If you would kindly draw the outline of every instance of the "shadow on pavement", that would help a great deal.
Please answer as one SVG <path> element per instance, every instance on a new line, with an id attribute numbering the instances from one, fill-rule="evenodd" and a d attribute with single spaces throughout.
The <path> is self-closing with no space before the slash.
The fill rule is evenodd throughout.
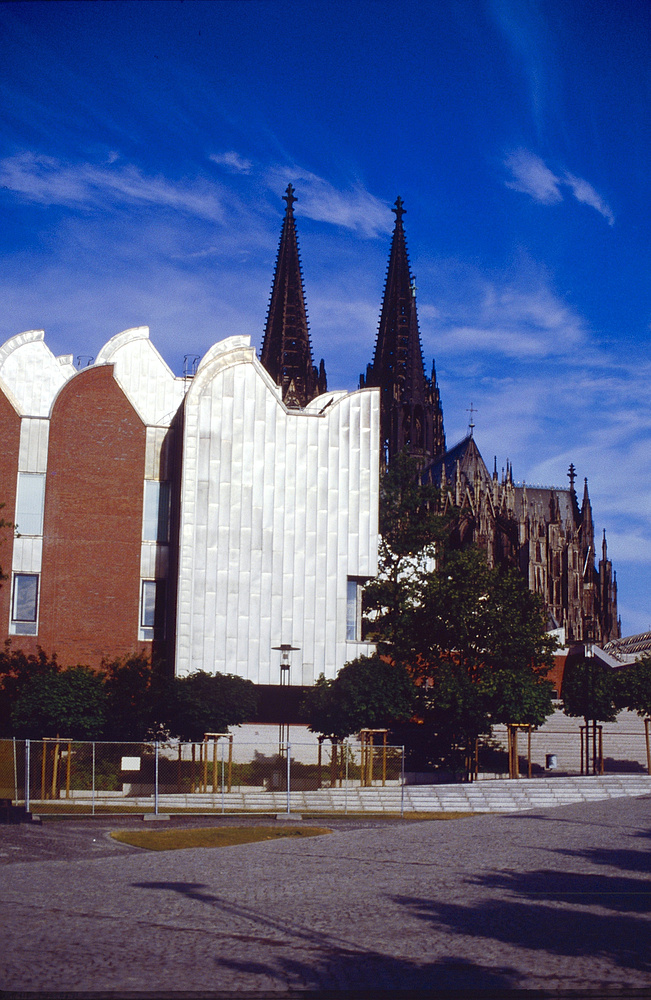
<path id="1" fill-rule="evenodd" d="M 265 916 L 248 908 L 231 903 L 208 891 L 206 884 L 183 882 L 138 882 L 133 887 L 178 893 L 186 898 L 202 902 L 239 921 L 245 919 L 253 925 L 251 934 L 234 933 L 225 922 L 223 937 L 225 945 L 246 942 L 279 949 L 278 954 L 269 961 L 247 960 L 221 956 L 215 959 L 216 965 L 245 974 L 275 979 L 290 984 L 290 989 L 343 991 L 358 990 L 392 990 L 392 996 L 403 992 L 426 991 L 428 996 L 443 990 L 464 991 L 468 990 L 511 991 L 517 988 L 519 973 L 512 968 L 493 968 L 453 957 L 445 957 L 435 962 L 422 963 L 352 946 L 350 941 L 304 927 L 291 918 Z M 301 955 L 289 958 L 280 949 L 292 951 Z"/>
<path id="2" fill-rule="evenodd" d="M 603 905 L 599 898 L 589 898 L 584 885 L 582 895 L 571 897 L 571 909 L 564 905 L 567 901 L 558 893 L 553 894 L 560 905 L 550 906 L 537 903 L 493 899 L 473 905 L 443 904 L 426 898 L 394 897 L 394 901 L 403 905 L 417 916 L 441 928 L 445 927 L 458 934 L 475 938 L 498 941 L 519 947 L 558 955 L 580 957 L 598 957 L 620 967 L 647 971 L 651 969 L 651 924 L 644 918 L 622 915 L 622 908 L 616 907 L 617 915 L 596 913 L 582 906 Z M 512 888 L 525 894 L 525 889 L 517 889 L 517 881 Z M 555 873 L 559 878 L 566 877 L 564 873 Z M 479 939 L 476 946 L 482 948 Z"/>
<path id="3" fill-rule="evenodd" d="M 558 901 L 580 906 L 596 906 L 625 913 L 651 913 L 651 882 L 647 880 L 628 878 L 615 875 L 588 874 L 553 870 L 539 870 L 525 873 L 504 872 L 485 875 L 472 880 L 472 884 L 514 892 L 521 896 L 533 897 L 537 900 Z"/>
<path id="4" fill-rule="evenodd" d="M 585 859 L 596 865 L 604 865 L 629 871 L 651 874 L 651 851 L 636 851 L 624 849 L 612 849 L 592 848 L 590 849 L 555 849 L 554 853 Z M 651 883 L 648 887 L 651 891 Z"/>

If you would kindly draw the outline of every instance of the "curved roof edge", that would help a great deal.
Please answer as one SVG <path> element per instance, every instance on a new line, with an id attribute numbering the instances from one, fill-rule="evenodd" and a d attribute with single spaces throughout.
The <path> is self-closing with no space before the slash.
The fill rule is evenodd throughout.
<path id="1" fill-rule="evenodd" d="M 0 367 L 9 355 L 25 344 L 40 341 L 44 341 L 45 334 L 45 330 L 28 330 L 20 333 L 10 338 L 0 346 Z"/>
<path id="2" fill-rule="evenodd" d="M 110 363 L 112 357 L 117 351 L 120 348 L 126 344 L 141 339 L 150 340 L 150 331 L 148 326 L 140 326 L 123 330 L 109 339 L 100 350 L 95 360 L 96 365 Z"/>

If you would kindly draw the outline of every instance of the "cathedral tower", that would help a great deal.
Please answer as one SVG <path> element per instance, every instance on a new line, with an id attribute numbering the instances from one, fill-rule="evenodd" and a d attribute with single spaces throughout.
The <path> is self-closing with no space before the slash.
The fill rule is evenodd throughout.
<path id="1" fill-rule="evenodd" d="M 416 285 L 411 273 L 402 219 L 405 211 L 399 196 L 393 209 L 396 216 L 374 358 L 365 375 L 360 377 L 360 387 L 371 386 L 381 388 L 381 433 L 387 464 L 405 448 L 424 465 L 446 452 L 442 412 L 434 367 L 430 379 L 425 374 L 416 307 Z"/>
<path id="2" fill-rule="evenodd" d="M 313 362 L 293 206 L 295 199 L 293 186 L 289 184 L 283 197 L 287 206 L 282 228 L 261 354 L 261 362 L 277 384 L 282 385 L 282 397 L 288 407 L 301 408 L 328 388 L 323 359 L 318 370 Z"/>

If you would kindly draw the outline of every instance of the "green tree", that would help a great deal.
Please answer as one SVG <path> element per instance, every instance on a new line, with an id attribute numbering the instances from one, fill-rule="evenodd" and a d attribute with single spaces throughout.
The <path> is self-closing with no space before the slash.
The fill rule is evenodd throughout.
<path id="1" fill-rule="evenodd" d="M 399 660 L 411 657 L 413 642 L 407 614 L 413 607 L 416 585 L 421 578 L 433 569 L 440 554 L 446 548 L 451 518 L 440 514 L 440 492 L 436 487 L 419 483 L 417 462 L 405 452 L 401 452 L 388 470 L 383 470 L 380 483 L 378 576 L 365 587 L 363 600 L 365 637 L 376 643 L 379 651 Z"/>
<path id="2" fill-rule="evenodd" d="M 13 733 L 16 737 L 35 739 L 60 736 L 80 740 L 93 740 L 101 737 L 104 724 L 105 698 L 102 676 L 87 666 L 77 666 L 63 670 L 55 669 L 35 674 L 22 687 L 18 696 L 12 704 L 10 714 Z"/>
<path id="3" fill-rule="evenodd" d="M 597 735 L 597 723 L 615 721 L 622 706 L 622 695 L 618 677 L 615 671 L 593 658 L 581 656 L 568 656 L 563 675 L 561 694 L 564 713 L 571 717 L 583 717 L 585 725 L 586 769 L 590 755 L 590 741 L 592 744 L 592 772 L 597 773 L 600 769 L 600 756 Z"/>
<path id="4" fill-rule="evenodd" d="M 106 720 L 104 734 L 106 739 L 120 741 L 141 741 L 149 738 L 152 732 L 166 726 L 169 722 L 170 711 L 174 696 L 173 691 L 174 681 L 167 676 L 164 663 L 153 665 L 147 656 L 141 653 L 133 656 L 102 663 L 105 678 L 106 706 Z"/>
<path id="5" fill-rule="evenodd" d="M 210 674 L 201 670 L 183 678 L 177 678 L 171 688 L 171 700 L 169 706 L 169 726 L 172 733 L 182 739 L 193 741 L 201 740 L 206 732 L 226 732 L 230 726 L 242 724 L 253 717 L 257 708 L 257 693 L 252 682 L 231 674 Z"/>
<path id="6" fill-rule="evenodd" d="M 613 670 L 591 657 L 580 656 L 574 657 L 569 656 L 564 670 L 561 694 L 565 714 L 572 717 L 583 717 L 587 726 L 591 722 L 614 722 L 620 709 L 617 679 Z"/>
<path id="7" fill-rule="evenodd" d="M 443 748 L 448 744 L 452 756 L 469 756 L 479 736 L 488 736 L 496 723 L 527 723 L 538 727 L 552 711 L 552 684 L 547 679 L 556 642 L 546 632 L 543 605 L 515 571 L 488 567 L 483 553 L 473 546 L 447 554 L 435 572 L 423 575 L 412 584 L 412 597 L 406 613 L 406 624 L 415 652 L 413 668 L 421 683 L 423 716 L 428 727 L 438 738 L 434 741 L 440 764 L 446 755 Z"/>
<path id="8" fill-rule="evenodd" d="M 651 656 L 646 655 L 640 658 L 634 663 L 618 669 L 612 673 L 616 691 L 615 696 L 617 702 L 620 706 L 636 712 L 642 717 L 647 718 L 651 717 Z"/>
<path id="9" fill-rule="evenodd" d="M 26 654 L 21 650 L 14 649 L 11 640 L 7 638 L 0 654 L 0 736 L 9 737 L 16 735 L 13 729 L 12 708 L 28 684 L 36 678 L 57 673 L 60 669 L 55 653 L 50 656 L 39 646 L 35 654 Z"/>
<path id="10" fill-rule="evenodd" d="M 467 757 L 479 736 L 489 735 L 495 722 L 541 724 L 552 711 L 552 684 L 546 679 L 556 642 L 547 634 L 542 601 L 529 591 L 517 571 L 488 567 L 484 554 L 475 546 L 452 550 L 455 523 L 452 514 L 442 515 L 439 490 L 419 483 L 412 461 L 403 456 L 382 479 L 380 526 L 382 533 L 378 577 L 364 591 L 366 632 L 393 661 L 406 666 L 420 687 L 419 714 L 424 723 L 414 734 L 428 765 L 454 764 Z"/>
<path id="11" fill-rule="evenodd" d="M 402 722 L 410 718 L 414 711 L 416 688 L 404 665 L 388 662 L 377 655 L 368 657 L 363 656 L 346 664 L 334 680 L 327 681 L 322 674 L 316 684 L 307 694 L 303 708 L 310 730 L 334 741 L 340 741 L 363 728 L 387 728 L 397 722 Z"/>

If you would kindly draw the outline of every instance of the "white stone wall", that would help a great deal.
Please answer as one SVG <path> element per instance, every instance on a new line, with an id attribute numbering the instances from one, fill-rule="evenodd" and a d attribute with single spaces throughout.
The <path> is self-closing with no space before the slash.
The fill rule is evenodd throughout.
<path id="1" fill-rule="evenodd" d="M 285 642 L 301 648 L 292 654 L 290 683 L 312 685 L 320 673 L 333 678 L 347 660 L 372 650 L 371 645 L 346 642 L 346 594 L 348 577 L 367 578 L 376 575 L 379 456 L 379 391 L 370 388 L 350 394 L 329 394 L 306 411 L 287 410 L 277 388 L 258 361 L 246 337 L 233 337 L 214 346 L 204 357 L 186 397 L 181 498 L 181 524 L 176 669 L 181 676 L 199 669 L 234 673 L 262 684 L 279 684 L 280 653 L 271 648 Z"/>

